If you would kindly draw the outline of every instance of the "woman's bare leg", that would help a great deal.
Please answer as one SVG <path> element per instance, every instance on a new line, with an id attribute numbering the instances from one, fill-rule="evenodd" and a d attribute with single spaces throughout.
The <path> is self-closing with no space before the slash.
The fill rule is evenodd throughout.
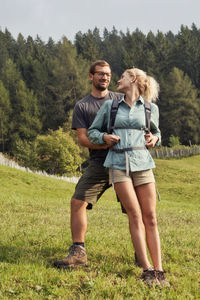
<path id="1" fill-rule="evenodd" d="M 156 193 L 155 184 L 153 183 L 147 183 L 149 184 L 145 184 L 135 187 L 136 192 L 137 196 L 141 209 L 143 221 L 145 227 L 147 244 L 152 260 L 155 269 L 158 270 L 162 270 L 160 239 L 159 234 L 157 226 L 156 209 Z"/>
<path id="2" fill-rule="evenodd" d="M 147 269 L 151 268 L 151 265 L 148 259 L 146 249 L 146 244 L 144 232 L 144 226 L 142 218 L 140 206 L 134 189 L 133 185 L 131 181 L 127 181 L 129 182 L 123 182 L 115 183 L 115 190 L 120 199 L 121 202 L 126 210 L 128 216 L 129 222 L 129 227 L 132 240 L 137 256 L 141 264 L 143 269 Z"/>

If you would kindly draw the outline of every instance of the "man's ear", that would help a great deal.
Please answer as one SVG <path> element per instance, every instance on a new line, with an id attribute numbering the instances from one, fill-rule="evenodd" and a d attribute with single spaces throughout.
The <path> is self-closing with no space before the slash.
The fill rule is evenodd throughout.
<path id="1" fill-rule="evenodd" d="M 93 80 L 93 76 L 95 76 L 91 73 L 89 73 L 89 79 L 92 81 Z"/>

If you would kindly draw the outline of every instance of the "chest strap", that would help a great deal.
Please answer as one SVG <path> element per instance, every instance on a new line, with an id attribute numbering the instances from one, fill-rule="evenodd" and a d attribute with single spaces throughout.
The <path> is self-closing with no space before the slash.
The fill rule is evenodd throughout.
<path id="1" fill-rule="evenodd" d="M 110 150 L 115 152 L 118 153 L 123 153 L 128 151 L 137 150 L 146 150 L 146 147 L 132 147 L 128 148 L 125 148 L 121 149 L 111 148 Z"/>

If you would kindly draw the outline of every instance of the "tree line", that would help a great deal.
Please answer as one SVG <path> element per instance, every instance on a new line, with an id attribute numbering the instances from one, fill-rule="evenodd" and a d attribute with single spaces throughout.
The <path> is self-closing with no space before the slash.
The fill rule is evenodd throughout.
<path id="1" fill-rule="evenodd" d="M 182 145 L 200 144 L 200 131 L 199 127 L 200 113 L 200 30 L 193 23 L 191 28 L 182 25 L 178 33 L 174 34 L 170 31 L 165 34 L 159 31 L 155 34 L 151 32 L 145 35 L 138 29 L 132 32 L 128 31 L 124 33 L 113 28 L 110 32 L 106 28 L 101 36 L 98 27 L 85 33 L 78 32 L 73 43 L 64 36 L 57 43 L 51 38 L 46 42 L 42 41 L 38 35 L 35 40 L 29 35 L 26 40 L 20 32 L 16 40 L 7 29 L 0 31 L 0 152 L 7 153 L 20 159 L 29 162 L 34 155 L 44 164 L 44 160 L 51 154 L 41 154 L 41 142 L 46 138 L 47 144 L 56 133 L 61 141 L 63 132 L 68 132 L 69 136 L 73 135 L 70 129 L 71 115 L 75 103 L 90 91 L 90 83 L 88 77 L 88 70 L 91 63 L 98 59 L 104 59 L 110 63 L 112 70 L 112 78 L 110 89 L 115 90 L 117 81 L 124 70 L 133 66 L 142 69 L 154 77 L 159 82 L 161 91 L 159 99 L 157 103 L 160 110 L 160 126 L 162 134 L 162 144 L 167 146 L 171 136 L 178 137 Z M 84 157 L 86 152 L 77 149 L 75 145 L 77 155 Z M 33 156 L 32 149 L 36 149 Z M 31 157 L 26 157 L 28 152 Z"/>

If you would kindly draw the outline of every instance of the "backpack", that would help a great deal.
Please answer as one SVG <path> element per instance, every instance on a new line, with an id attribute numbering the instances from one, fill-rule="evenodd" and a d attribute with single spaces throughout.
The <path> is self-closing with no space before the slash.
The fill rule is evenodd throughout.
<path id="1" fill-rule="evenodd" d="M 110 114 L 110 121 L 108 130 L 108 134 L 111 134 L 113 132 L 115 120 L 116 119 L 116 115 L 118 110 L 119 103 L 118 99 L 114 99 L 112 103 Z M 145 129 L 144 129 L 146 133 L 150 132 L 150 127 L 151 109 L 151 103 L 146 101 L 144 101 L 145 115 L 146 125 Z"/>

